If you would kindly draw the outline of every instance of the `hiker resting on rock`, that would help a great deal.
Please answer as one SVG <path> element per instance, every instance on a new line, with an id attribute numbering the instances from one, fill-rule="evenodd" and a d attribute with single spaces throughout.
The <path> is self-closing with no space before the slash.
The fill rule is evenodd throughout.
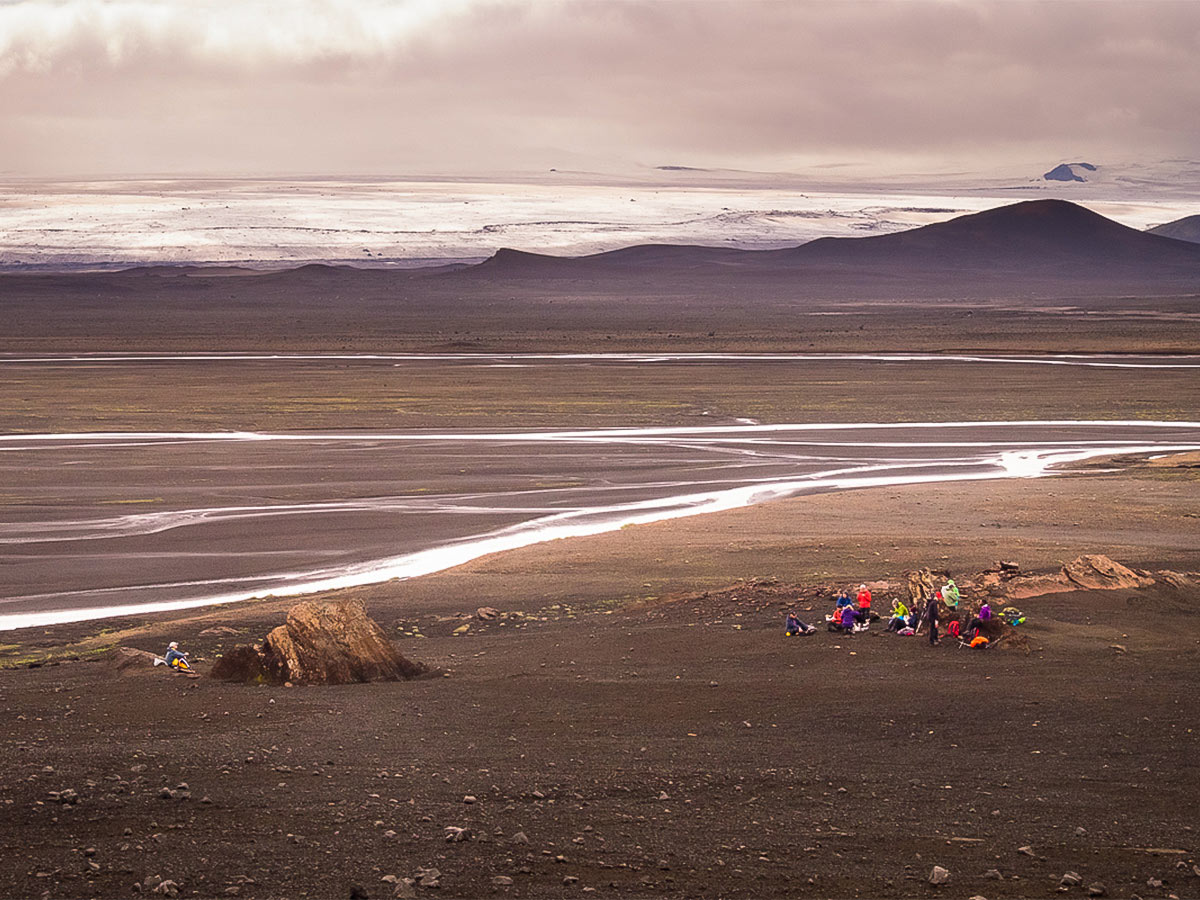
<path id="1" fill-rule="evenodd" d="M 901 600 L 897 599 L 893 604 L 892 615 L 887 627 L 888 631 L 896 632 L 908 626 L 908 619 L 909 611 L 907 607 Z"/>
<path id="2" fill-rule="evenodd" d="M 190 668 L 185 654 L 179 651 L 178 646 L 178 642 L 171 641 L 164 656 L 165 663 L 173 669 L 189 670 Z"/>
<path id="3" fill-rule="evenodd" d="M 977 637 L 979 629 L 983 628 L 985 623 L 990 622 L 992 615 L 990 605 L 985 601 L 981 607 L 978 614 L 970 620 L 965 631 L 969 634 L 974 630 Z"/>

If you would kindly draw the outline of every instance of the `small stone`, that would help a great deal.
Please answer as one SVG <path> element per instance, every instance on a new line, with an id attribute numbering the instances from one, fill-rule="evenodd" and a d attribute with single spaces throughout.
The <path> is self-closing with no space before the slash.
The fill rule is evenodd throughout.
<path id="1" fill-rule="evenodd" d="M 97 852 L 95 847 L 89 847 L 84 850 L 84 857 L 94 857 Z"/>
<path id="2" fill-rule="evenodd" d="M 940 866 L 935 865 L 932 870 L 928 878 L 928 882 L 933 885 L 940 885 L 948 883 L 951 877 L 951 873 L 946 869 Z"/>
<path id="3" fill-rule="evenodd" d="M 984 873 L 983 878 L 987 880 L 1002 880 L 1003 876 L 999 870 L 995 869 L 991 869 Z"/>
<path id="4" fill-rule="evenodd" d="M 470 840 L 474 837 L 472 831 L 468 828 L 453 826 L 446 826 L 444 830 L 446 842 L 461 842 Z"/>
<path id="5" fill-rule="evenodd" d="M 477 798 L 473 795 L 467 795 L 463 797 L 463 804 L 473 804 L 477 802 Z"/>
<path id="6" fill-rule="evenodd" d="M 541 800 L 545 798 L 545 794 L 539 790 L 534 790 L 530 795 L 535 799 Z"/>
<path id="7" fill-rule="evenodd" d="M 1076 886 L 1082 883 L 1082 877 L 1073 871 L 1069 871 L 1061 876 L 1059 884 L 1068 887 Z"/>
<path id="8" fill-rule="evenodd" d="M 498 875 L 491 878 L 491 883 L 496 886 L 510 886 L 514 884 L 513 878 L 508 876 Z"/>
<path id="9" fill-rule="evenodd" d="M 164 787 L 159 790 L 158 795 L 160 799 L 174 799 L 176 795 L 170 788 Z"/>
<path id="10" fill-rule="evenodd" d="M 1097 882 L 1088 886 L 1087 892 L 1089 897 L 1101 897 L 1105 896 L 1107 892 L 1104 884 Z"/>
<path id="11" fill-rule="evenodd" d="M 661 791 L 657 798 L 660 801 L 666 801 L 670 799 L 668 794 L 664 791 Z"/>
<path id="12" fill-rule="evenodd" d="M 1160 879 L 1151 877 L 1146 882 L 1147 886 L 1151 888 L 1156 889 L 1163 887 L 1163 881 Z"/>
<path id="13" fill-rule="evenodd" d="M 565 885 L 572 885 L 578 883 L 579 879 L 578 876 L 568 875 L 564 877 L 562 883 Z"/>
<path id="14" fill-rule="evenodd" d="M 1027 856 L 1031 857 L 1036 856 L 1033 849 L 1030 845 L 1026 845 L 1018 848 L 1017 853 Z"/>
<path id="15" fill-rule="evenodd" d="M 516 844 L 529 844 L 529 839 L 523 830 L 512 835 L 509 839 L 510 842 Z"/>
<path id="16" fill-rule="evenodd" d="M 1086 829 L 1082 827 L 1077 827 L 1073 833 L 1077 836 L 1085 836 L 1087 833 Z"/>
<path id="17" fill-rule="evenodd" d="M 180 891 L 179 885 L 172 880 L 164 880 L 154 888 L 154 892 L 161 895 L 169 897 L 174 897 L 178 895 Z"/>
<path id="18" fill-rule="evenodd" d="M 409 900 L 416 897 L 416 892 L 409 880 L 401 880 L 396 886 L 392 896 L 395 898 L 401 898 L 401 900 Z"/>
<path id="19" fill-rule="evenodd" d="M 161 876 L 157 875 L 152 875 L 145 877 L 142 883 L 143 889 L 150 891 L 154 890 L 163 880 Z"/>

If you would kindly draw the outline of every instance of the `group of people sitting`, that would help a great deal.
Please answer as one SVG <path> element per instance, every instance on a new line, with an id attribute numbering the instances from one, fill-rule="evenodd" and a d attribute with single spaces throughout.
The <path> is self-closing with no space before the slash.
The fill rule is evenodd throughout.
<path id="1" fill-rule="evenodd" d="M 944 604 L 948 612 L 947 633 L 975 648 L 987 647 L 989 639 L 981 633 L 992 617 L 990 605 L 985 601 L 976 615 L 971 617 L 964 628 L 957 613 L 962 595 L 951 577 L 942 587 L 929 593 L 922 602 L 910 609 L 901 599 L 893 600 L 886 630 L 901 635 L 917 635 L 925 625 L 929 628 L 929 639 L 931 646 L 940 643 L 939 626 L 942 620 L 941 608 Z M 825 617 L 828 631 L 851 634 L 868 630 L 871 622 L 880 620 L 880 616 L 872 610 L 872 595 L 866 584 L 860 584 L 856 595 L 852 598 L 847 590 L 839 590 L 833 611 Z M 817 628 L 800 620 L 795 611 L 787 613 L 785 636 L 813 634 Z"/>

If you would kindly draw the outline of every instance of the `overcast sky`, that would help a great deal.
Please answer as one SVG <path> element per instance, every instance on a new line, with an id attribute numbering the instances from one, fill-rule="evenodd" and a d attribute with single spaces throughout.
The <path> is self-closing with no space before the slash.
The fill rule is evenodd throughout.
<path id="1" fill-rule="evenodd" d="M 1125 161 L 1200 156 L 1200 2 L 952 2 L 755 2 L 751 0 L 513 0 L 0 0 L 0 174 L 22 176 L 105 174 L 479 174 L 559 168 L 623 171 L 666 164 L 794 172 L 836 162 L 897 172 L 1030 165 L 1039 171 L 1065 158 Z"/>

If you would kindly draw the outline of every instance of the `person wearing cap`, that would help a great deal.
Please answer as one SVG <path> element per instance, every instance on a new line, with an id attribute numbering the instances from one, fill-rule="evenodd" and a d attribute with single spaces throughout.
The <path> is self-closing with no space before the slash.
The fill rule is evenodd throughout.
<path id="1" fill-rule="evenodd" d="M 167 664 L 173 668 L 187 667 L 186 655 L 178 650 L 178 642 L 172 640 L 164 657 Z"/>

